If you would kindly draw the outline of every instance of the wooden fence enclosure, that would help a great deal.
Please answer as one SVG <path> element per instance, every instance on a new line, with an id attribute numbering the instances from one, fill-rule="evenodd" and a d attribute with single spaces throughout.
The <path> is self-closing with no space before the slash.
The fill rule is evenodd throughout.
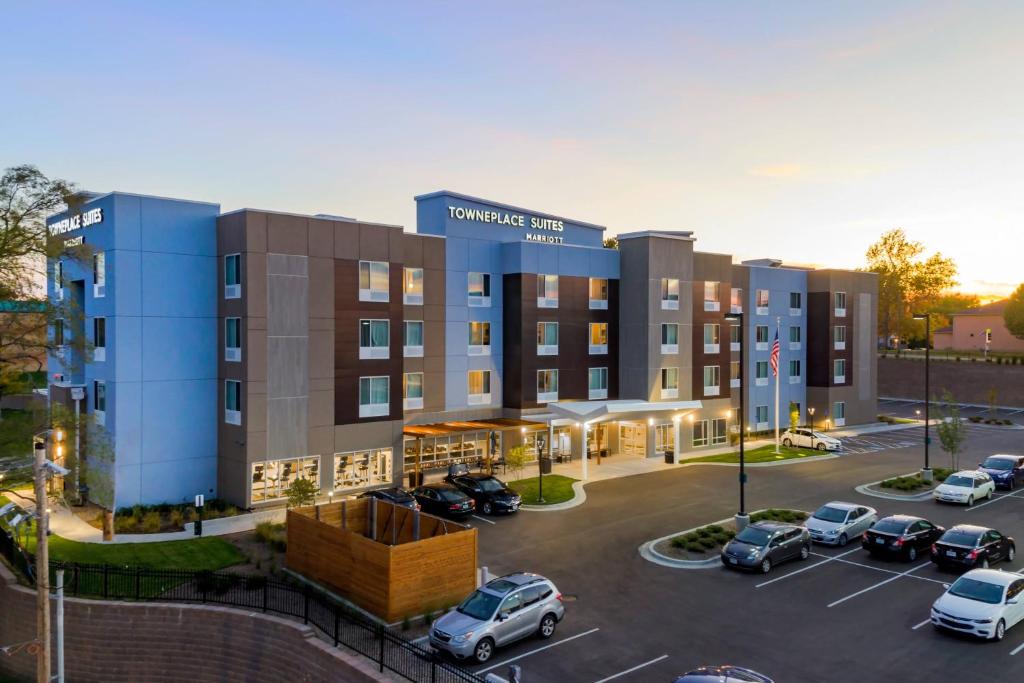
<path id="1" fill-rule="evenodd" d="M 457 604 L 475 589 L 477 565 L 477 530 L 443 519 L 371 498 L 358 499 L 293 509 L 287 513 L 287 542 L 286 563 L 289 568 L 334 591 L 375 615 L 390 623 Z"/>

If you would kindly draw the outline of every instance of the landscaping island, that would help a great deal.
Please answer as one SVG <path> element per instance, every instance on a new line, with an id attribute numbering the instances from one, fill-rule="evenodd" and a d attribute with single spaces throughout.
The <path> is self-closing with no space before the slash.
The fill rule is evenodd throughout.
<path id="1" fill-rule="evenodd" d="M 734 519 L 708 525 L 671 537 L 667 537 L 654 544 L 653 549 L 655 553 L 676 560 L 699 562 L 716 559 L 719 550 L 737 534 Z M 770 508 L 750 514 L 750 522 L 769 521 L 777 521 L 795 524 L 802 524 L 810 514 L 803 511 L 787 509 Z"/>

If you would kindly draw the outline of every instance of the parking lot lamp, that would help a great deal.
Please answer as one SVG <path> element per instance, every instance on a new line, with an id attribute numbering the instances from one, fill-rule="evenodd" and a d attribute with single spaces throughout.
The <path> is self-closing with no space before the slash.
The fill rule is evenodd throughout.
<path id="1" fill-rule="evenodd" d="M 925 341 L 925 389 L 924 420 L 925 424 L 924 435 L 924 454 L 925 462 L 921 474 L 923 480 L 929 482 L 933 480 L 933 475 L 929 460 L 929 447 L 930 443 L 929 428 L 930 396 L 930 316 L 926 313 L 918 313 L 913 315 L 913 319 L 925 321 L 926 334 Z"/>
<path id="2" fill-rule="evenodd" d="M 739 349 L 740 361 L 739 372 L 740 392 L 738 412 L 738 421 L 740 425 L 739 444 L 739 510 L 735 516 L 735 521 L 737 532 L 745 528 L 749 521 L 749 517 L 745 510 L 745 485 L 747 478 L 745 470 L 745 407 L 746 385 L 744 374 L 745 330 L 743 312 L 728 314 L 725 319 L 731 322 L 737 322 L 740 330 L 739 335 Z"/>

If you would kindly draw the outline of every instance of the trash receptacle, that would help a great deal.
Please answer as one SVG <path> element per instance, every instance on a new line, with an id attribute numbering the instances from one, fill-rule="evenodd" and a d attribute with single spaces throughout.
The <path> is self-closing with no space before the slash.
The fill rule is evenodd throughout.
<path id="1" fill-rule="evenodd" d="M 552 469 L 552 463 L 550 458 L 545 457 L 540 459 L 540 474 L 550 474 Z"/>
<path id="2" fill-rule="evenodd" d="M 665 451 L 664 454 L 665 464 L 674 464 L 674 453 L 671 451 Z"/>
<path id="3" fill-rule="evenodd" d="M 422 485 L 424 480 L 424 474 L 422 471 L 418 473 L 416 472 L 410 472 L 408 475 L 409 487 L 414 488 Z"/>

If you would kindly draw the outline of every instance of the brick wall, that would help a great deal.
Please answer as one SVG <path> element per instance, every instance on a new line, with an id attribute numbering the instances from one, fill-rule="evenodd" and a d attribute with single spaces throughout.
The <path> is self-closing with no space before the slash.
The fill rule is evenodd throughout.
<path id="1" fill-rule="evenodd" d="M 931 364 L 931 391 L 934 396 L 941 399 L 943 390 L 948 388 L 957 402 L 987 405 L 989 389 L 993 387 L 997 391 L 996 405 L 1024 407 L 1024 366 L 1015 365 L 1011 366 L 980 362 L 933 360 Z M 884 397 L 918 399 L 923 400 L 924 388 L 924 360 L 915 359 L 878 358 L 878 395 Z"/>
<path id="2" fill-rule="evenodd" d="M 65 598 L 65 676 L 70 683 L 95 681 L 104 683 L 153 681 L 164 682 L 293 681 L 307 683 L 334 681 L 370 682 L 394 680 L 378 673 L 370 661 L 334 647 L 318 638 L 310 627 L 283 618 L 220 607 L 180 604 L 108 602 Z M 35 592 L 17 584 L 9 569 L 0 563 L 0 646 L 27 641 L 35 636 Z M 22 653 L 9 657 L 0 655 L 0 674 L 27 680 L 35 680 L 35 656 Z"/>

